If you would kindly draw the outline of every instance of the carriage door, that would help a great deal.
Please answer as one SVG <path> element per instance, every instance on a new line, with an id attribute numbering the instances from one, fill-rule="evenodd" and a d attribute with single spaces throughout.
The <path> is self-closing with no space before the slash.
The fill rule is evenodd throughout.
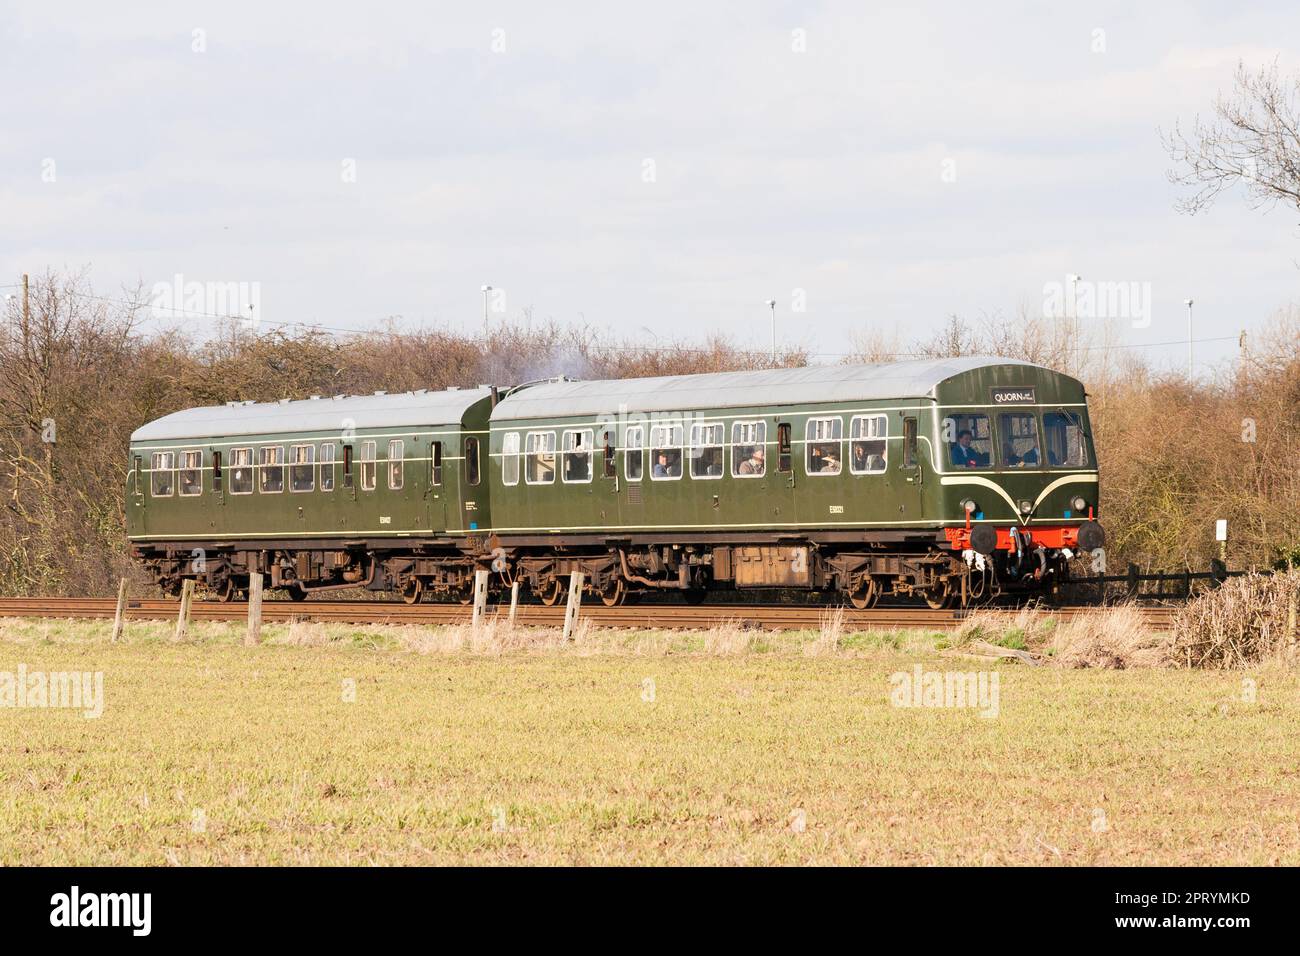
<path id="1" fill-rule="evenodd" d="M 445 504 L 445 487 L 443 483 L 443 442 L 436 438 L 431 441 L 429 451 L 429 472 L 425 492 L 428 519 L 432 530 L 442 532 L 448 528 Z"/>
<path id="2" fill-rule="evenodd" d="M 467 435 L 462 439 L 463 467 L 461 472 L 462 526 L 467 531 L 478 531 L 483 524 L 479 512 L 480 496 L 482 491 L 481 480 L 480 441 L 477 436 Z"/>
<path id="3" fill-rule="evenodd" d="M 147 499 L 144 492 L 146 479 L 143 475 L 143 457 L 136 454 L 133 458 L 130 493 L 133 508 L 137 509 L 135 519 L 138 523 L 140 532 L 148 532 L 147 517 Z"/>
<path id="4" fill-rule="evenodd" d="M 919 446 L 917 416 L 908 416 L 903 419 L 903 442 L 901 471 L 903 480 L 900 485 L 898 497 L 899 512 L 898 520 L 913 521 L 923 518 L 922 497 L 922 489 L 924 478 L 924 469 Z"/>

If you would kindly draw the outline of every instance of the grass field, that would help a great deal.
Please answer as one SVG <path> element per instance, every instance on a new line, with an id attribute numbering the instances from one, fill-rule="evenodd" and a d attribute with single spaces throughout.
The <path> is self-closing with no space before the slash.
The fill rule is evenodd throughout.
<path id="1" fill-rule="evenodd" d="M 942 656 L 942 638 L 920 634 L 848 635 L 829 647 L 815 635 L 585 633 L 568 646 L 547 631 L 496 636 L 476 643 L 465 633 L 337 626 L 267 627 L 264 646 L 244 648 L 234 625 L 196 624 L 187 643 L 172 643 L 164 624 L 133 624 L 126 643 L 109 645 L 107 623 L 0 621 L 0 671 L 103 671 L 105 704 L 98 720 L 71 709 L 0 708 L 0 864 L 808 864 L 1300 864 L 1300 685 L 1293 671 L 1089 670 Z M 890 706 L 891 676 L 918 663 L 929 671 L 994 670 L 1000 689 L 996 718 L 972 708 Z"/>

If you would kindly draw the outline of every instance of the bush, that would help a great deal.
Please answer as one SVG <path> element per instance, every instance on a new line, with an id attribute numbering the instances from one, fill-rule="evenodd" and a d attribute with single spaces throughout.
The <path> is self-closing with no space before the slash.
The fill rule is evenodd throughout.
<path id="1" fill-rule="evenodd" d="M 1229 580 L 1220 587 L 1201 596 L 1179 611 L 1174 622 L 1175 661 L 1178 666 L 1231 668 L 1270 662 L 1289 664 L 1295 662 L 1297 647 L 1297 616 L 1300 609 L 1300 570 L 1269 575 L 1251 574 Z"/>

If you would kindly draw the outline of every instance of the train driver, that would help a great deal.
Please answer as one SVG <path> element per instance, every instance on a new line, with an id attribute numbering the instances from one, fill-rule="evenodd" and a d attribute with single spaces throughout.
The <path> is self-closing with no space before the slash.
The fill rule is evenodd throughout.
<path id="1" fill-rule="evenodd" d="M 959 467 L 982 467 L 981 456 L 971 448 L 972 432 L 968 429 L 962 429 L 957 434 L 957 442 L 951 446 L 951 454 L 952 464 Z"/>

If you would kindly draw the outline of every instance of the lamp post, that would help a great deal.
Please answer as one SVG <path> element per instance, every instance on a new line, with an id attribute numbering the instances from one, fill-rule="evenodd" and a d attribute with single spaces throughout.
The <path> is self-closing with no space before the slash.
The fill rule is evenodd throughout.
<path id="1" fill-rule="evenodd" d="M 1194 359 L 1193 348 L 1193 309 L 1194 301 L 1191 297 L 1184 300 L 1188 313 L 1188 373 L 1189 381 L 1193 376 Z"/>
<path id="2" fill-rule="evenodd" d="M 481 286 L 481 291 L 483 299 L 483 318 L 484 334 L 486 339 L 488 332 L 488 293 L 494 289 L 491 285 L 485 284 Z"/>
<path id="3" fill-rule="evenodd" d="M 1077 373 L 1080 367 L 1081 355 L 1077 354 L 1078 328 L 1077 301 L 1077 284 L 1082 278 L 1079 274 L 1067 274 L 1067 280 L 1070 284 L 1067 313 L 1067 324 L 1069 331 L 1069 349 L 1074 355 L 1074 366 L 1073 371 Z"/>
<path id="4" fill-rule="evenodd" d="M 771 314 L 771 328 L 772 332 L 771 339 L 771 362 L 775 366 L 777 359 L 777 336 L 775 312 L 776 299 L 768 299 L 765 304 L 769 307 Z"/>

